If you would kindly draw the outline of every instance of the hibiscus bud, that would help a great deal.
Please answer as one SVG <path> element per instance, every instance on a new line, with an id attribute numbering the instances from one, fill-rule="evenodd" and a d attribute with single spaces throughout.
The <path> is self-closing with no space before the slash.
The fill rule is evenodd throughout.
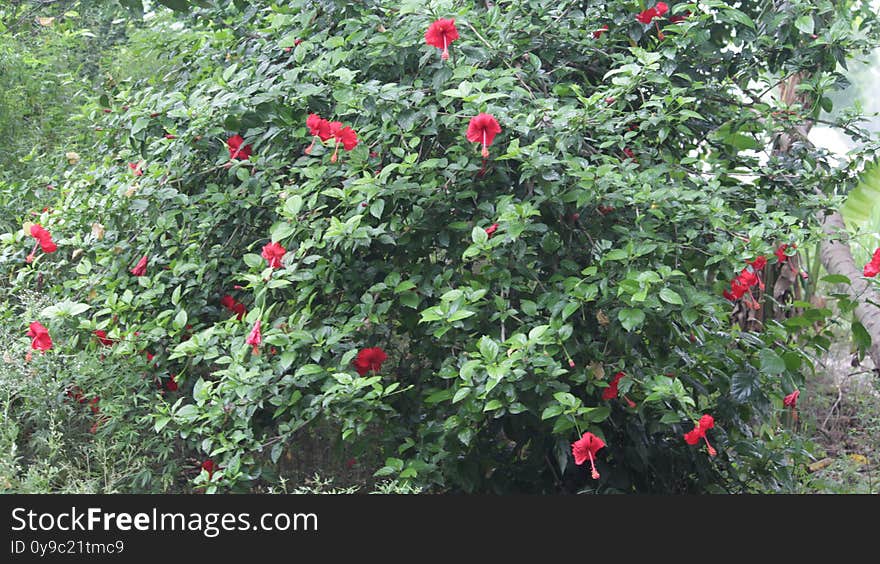
<path id="1" fill-rule="evenodd" d="M 111 113 L 112 111 L 111 109 L 107 108 L 103 109 L 103 112 L 106 113 Z"/>
<path id="2" fill-rule="evenodd" d="M 155 112 L 150 114 L 150 118 L 154 118 L 159 116 L 162 115 L 158 112 Z"/>
<path id="3" fill-rule="evenodd" d="M 606 97 L 605 100 L 606 103 L 610 105 L 611 104 L 612 104 L 617 100 L 613 97 Z"/>
<path id="4" fill-rule="evenodd" d="M 29 254 L 28 254 L 26 258 L 26 263 L 29 264 L 33 263 L 33 262 L 35 259 L 35 257 L 33 253 Z"/>
<path id="5" fill-rule="evenodd" d="M 568 363 L 570 368 L 574 368 L 575 366 L 575 362 L 571 359 L 569 359 Z"/>
<path id="6" fill-rule="evenodd" d="M 285 47 L 284 50 L 286 52 L 290 52 L 292 49 L 292 47 Z"/>

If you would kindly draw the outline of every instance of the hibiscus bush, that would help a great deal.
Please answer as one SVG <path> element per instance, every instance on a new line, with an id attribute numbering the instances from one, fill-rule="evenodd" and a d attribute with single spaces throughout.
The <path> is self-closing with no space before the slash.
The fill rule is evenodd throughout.
<path id="1" fill-rule="evenodd" d="M 789 490 L 810 452 L 788 429 L 784 399 L 799 389 L 828 338 L 802 329 L 832 314 L 803 300 L 774 303 L 763 290 L 789 268 L 802 286 L 817 275 L 793 257 L 817 238 L 816 212 L 836 204 L 834 188 L 852 183 L 856 167 L 837 168 L 824 152 L 797 138 L 789 151 L 774 150 L 776 140 L 828 107 L 827 93 L 842 86 L 839 65 L 869 49 L 880 31 L 868 4 L 793 0 L 774 10 L 767 2 L 505 1 L 289 1 L 282 5 L 218 1 L 182 13 L 149 12 L 127 45 L 112 52 L 123 60 L 146 61 L 147 72 L 112 64 L 91 101 L 70 118 L 94 143 L 74 158 L 60 149 L 41 161 L 52 178 L 29 182 L 30 209 L 10 209 L 12 229 L 0 238 L 0 271 L 5 278 L 3 324 L 16 326 L 33 363 L 53 356 L 92 355 L 115 371 L 59 378 L 60 389 L 105 403 L 91 435 L 110 437 L 124 421 L 165 450 L 163 475 L 180 474 L 198 491 L 261 491 L 276 486 L 311 431 L 400 483 L 443 492 L 699 492 Z M 780 83 L 798 72 L 810 104 L 781 105 L 772 95 Z M 43 293 L 53 304 L 40 310 L 24 308 L 18 297 L 27 290 Z M 760 327 L 738 320 L 769 309 Z M 872 157 L 872 144 L 854 162 Z"/>

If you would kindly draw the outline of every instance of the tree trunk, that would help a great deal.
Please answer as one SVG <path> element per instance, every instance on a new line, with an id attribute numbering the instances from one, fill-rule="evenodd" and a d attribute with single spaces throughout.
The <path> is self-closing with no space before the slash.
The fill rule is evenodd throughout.
<path id="1" fill-rule="evenodd" d="M 862 271 L 854 262 L 848 242 L 848 237 L 843 219 L 840 213 L 835 211 L 818 219 L 826 236 L 820 247 L 820 255 L 823 266 L 831 274 L 843 275 L 850 279 L 851 283 L 845 290 L 850 299 L 858 303 L 854 311 L 855 318 L 864 326 L 872 341 L 869 351 L 869 355 L 873 361 L 876 369 L 880 368 L 880 307 L 873 304 L 880 304 L 880 297 L 871 284 L 863 278 Z"/>

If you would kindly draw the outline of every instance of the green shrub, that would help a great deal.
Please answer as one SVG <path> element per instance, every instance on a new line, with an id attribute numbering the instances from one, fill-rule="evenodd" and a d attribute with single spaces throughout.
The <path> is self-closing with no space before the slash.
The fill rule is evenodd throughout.
<path id="1" fill-rule="evenodd" d="M 825 91 L 835 88 L 837 61 L 868 49 L 878 30 L 875 16 L 858 4 L 858 17 L 827 2 L 792 2 L 789 12 L 767 12 L 760 2 L 675 4 L 673 14 L 692 13 L 681 23 L 639 24 L 639 2 L 464 1 L 348 3 L 325 0 L 239 8 L 231 2 L 196 11 L 184 25 L 167 14 L 154 18 L 125 49 L 155 49 L 143 37 L 174 37 L 163 48 L 163 78 L 117 75 L 97 99 L 71 120 L 97 140 L 75 165 L 60 152 L 45 161 L 64 168 L 55 191 L 35 191 L 31 210 L 17 210 L 13 229 L 0 239 L 0 269 L 10 284 L 6 299 L 36 285 L 56 299 L 90 306 L 71 318 L 40 316 L 58 344 L 38 361 L 96 350 L 91 331 L 104 330 L 115 343 L 101 352 L 120 372 L 81 375 L 108 401 L 108 436 L 126 429 L 159 455 L 145 483 L 170 488 L 175 474 L 210 492 L 276 488 L 284 479 L 281 457 L 297 455 L 298 439 L 313 425 L 329 426 L 354 456 L 380 456 L 376 477 L 394 477 L 400 485 L 469 492 L 695 492 L 791 490 L 807 452 L 781 426 L 782 397 L 801 385 L 821 337 L 796 342 L 797 322 L 782 324 L 768 316 L 760 333 L 731 328 L 731 305 L 721 294 L 749 259 L 766 254 L 768 277 L 780 267 L 772 254 L 781 242 L 803 244 L 815 237 L 814 213 L 830 203 L 812 190 L 852 179 L 811 146 L 799 142 L 790 154 L 759 158 L 777 134 L 818 112 Z M 817 104 L 783 113 L 757 96 L 765 87 L 802 68 L 812 71 L 802 84 Z M 311 152 L 306 120 L 311 112 L 353 127 L 360 142 L 351 152 L 318 143 Z M 597 457 L 600 480 L 572 461 L 571 444 L 587 430 L 605 439 Z M 488 112 L 501 124 L 486 160 L 465 134 L 472 116 Z M 425 30 L 438 17 L 455 18 L 459 34 L 446 61 L 425 40 Z M 24 262 L 33 242 L 17 226 L 37 220 L 55 235 L 60 250 Z M 705 412 L 716 418 L 709 435 L 718 457 L 682 438 Z M 373 346 L 388 354 L 380 369 L 359 374 L 352 363 L 360 351 Z M 226 143 L 236 133 L 254 148 L 248 160 L 231 159 Z M 271 268 L 259 253 L 271 241 L 286 248 L 280 269 Z M 151 388 L 152 377 L 167 383 L 172 373 L 181 389 L 161 395 Z M 241 321 L 220 302 L 227 294 L 248 309 Z M 616 372 L 624 372 L 617 397 L 601 396 Z M 188 474 L 186 468 L 210 458 L 220 470 Z M 247 342 L 257 321 L 263 330 L 259 346 Z M 130 273 L 142 256 L 148 257 L 145 276 Z"/>

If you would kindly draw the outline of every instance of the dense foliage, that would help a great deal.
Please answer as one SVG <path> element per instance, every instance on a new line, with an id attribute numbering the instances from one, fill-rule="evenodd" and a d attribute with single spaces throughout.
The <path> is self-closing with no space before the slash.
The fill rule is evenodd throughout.
<path id="1" fill-rule="evenodd" d="M 770 304 L 758 288 L 789 265 L 779 245 L 807 246 L 816 236 L 815 214 L 849 186 L 861 160 L 871 158 L 872 143 L 844 169 L 802 139 L 788 152 L 772 151 L 774 140 L 831 104 L 825 94 L 843 86 L 839 66 L 876 43 L 880 28 L 869 6 L 859 2 L 680 1 L 645 24 L 635 17 L 654 5 L 633 1 L 296 1 L 201 3 L 182 15 L 163 10 L 127 15 L 126 39 L 108 39 L 100 76 L 64 70 L 96 86 L 80 99 L 56 85 L 52 110 L 68 114 L 73 148 L 50 140 L 30 171 L 0 177 L 0 226 L 1 323 L 9 330 L 7 417 L 39 429 L 33 410 L 68 410 L 82 441 L 127 437 L 140 458 L 113 488 L 141 491 L 194 487 L 217 491 L 265 490 L 278 484 L 310 428 L 387 477 L 445 492 L 698 492 L 789 490 L 809 453 L 787 429 L 783 398 L 800 387 L 826 337 L 799 332 L 831 314 L 806 302 Z M 757 277 L 750 292 L 787 322 L 766 318 L 761 331 L 744 331 L 730 320 L 734 305 L 721 295 L 744 270 Z M 359 140 L 353 149 L 315 140 L 306 124 L 310 113 L 351 127 Z M 781 107 L 771 95 L 782 80 L 800 71 L 810 104 Z M 458 34 L 445 61 L 424 35 L 437 18 L 454 19 Z M 605 443 L 595 454 L 598 479 L 573 458 L 571 445 L 587 431 Z M 481 157 L 481 143 L 467 140 L 471 117 L 493 115 L 501 129 Z M 53 347 L 30 355 L 29 323 L 38 319 L 49 331 Z M 715 419 L 703 432 L 718 454 L 684 439 L 705 413 Z M 40 253 L 26 221 L 48 228 L 59 250 Z M 77 25 L 71 20 L 27 31 L 58 40 Z M 385 362 L 354 364 L 360 351 L 381 347 Z M 862 136 L 852 115 L 848 132 Z M 746 264 L 766 255 L 766 267 Z"/>

